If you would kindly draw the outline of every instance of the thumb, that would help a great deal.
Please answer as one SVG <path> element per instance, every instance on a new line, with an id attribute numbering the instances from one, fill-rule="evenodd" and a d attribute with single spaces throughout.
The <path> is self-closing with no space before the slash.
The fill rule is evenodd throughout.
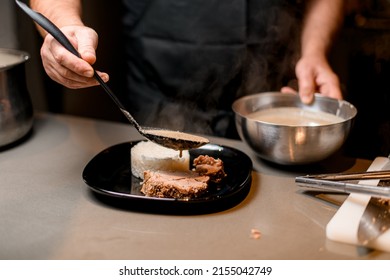
<path id="1" fill-rule="evenodd" d="M 93 65 L 96 61 L 96 56 L 97 38 L 97 34 L 91 29 L 86 30 L 88 31 L 84 31 L 77 35 L 78 41 L 78 50 L 83 60 L 87 61 L 89 64 Z"/>
<path id="2" fill-rule="evenodd" d="M 307 81 L 302 81 L 301 83 L 300 81 L 299 91 L 299 95 L 301 99 L 302 102 L 306 104 L 310 104 L 313 101 L 314 97 L 315 88 L 314 83 L 311 83 Z"/>
<path id="3" fill-rule="evenodd" d="M 306 104 L 310 104 L 313 101 L 316 88 L 315 78 L 312 72 L 310 71 L 303 71 L 299 73 L 300 75 L 297 74 L 298 78 L 299 94 L 300 97 L 302 102 Z"/>

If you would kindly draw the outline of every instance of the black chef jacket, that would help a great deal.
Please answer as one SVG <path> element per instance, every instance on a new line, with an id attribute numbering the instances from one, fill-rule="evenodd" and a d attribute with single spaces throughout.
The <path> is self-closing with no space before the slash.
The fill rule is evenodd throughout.
<path id="1" fill-rule="evenodd" d="M 231 106 L 234 100 L 241 96 L 262 91 L 279 90 L 288 75 L 293 72 L 294 62 L 293 57 L 296 52 L 299 24 L 299 9 L 289 1 L 274 0 L 133 0 L 123 0 L 124 8 L 123 22 L 125 39 L 126 89 L 125 94 L 121 97 L 129 110 L 141 124 L 145 125 L 233 138 L 237 137 Z"/>

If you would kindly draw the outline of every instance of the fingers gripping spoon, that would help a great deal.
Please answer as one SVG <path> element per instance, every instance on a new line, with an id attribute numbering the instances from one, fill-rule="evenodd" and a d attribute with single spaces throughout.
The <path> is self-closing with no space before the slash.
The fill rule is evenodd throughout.
<path id="1" fill-rule="evenodd" d="M 109 87 L 94 70 L 94 77 L 116 104 L 132 125 L 137 129 L 140 134 L 149 140 L 165 147 L 181 151 L 200 147 L 205 144 L 209 143 L 209 140 L 203 137 L 177 131 L 168 130 L 159 128 L 141 127 L 111 90 Z M 15 0 L 16 4 L 29 16 L 38 24 L 50 34 L 64 47 L 73 54 L 80 58 L 82 57 L 56 25 L 54 25 L 51 21 L 41 14 L 34 11 L 25 4 L 17 0 Z"/>

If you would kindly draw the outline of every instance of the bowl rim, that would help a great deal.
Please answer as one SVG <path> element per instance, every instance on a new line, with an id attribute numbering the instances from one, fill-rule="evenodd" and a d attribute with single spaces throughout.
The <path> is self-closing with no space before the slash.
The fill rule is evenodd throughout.
<path id="1" fill-rule="evenodd" d="M 241 118 L 248 119 L 257 123 L 258 123 L 275 127 L 285 127 L 296 128 L 300 127 L 305 128 L 317 128 L 321 127 L 332 126 L 349 122 L 355 118 L 357 114 L 357 109 L 354 105 L 349 102 L 345 100 L 341 100 L 325 96 L 319 93 L 315 93 L 315 99 L 319 99 L 328 100 L 333 102 L 337 101 L 340 109 L 343 106 L 348 106 L 351 111 L 352 109 L 352 114 L 347 118 L 343 118 L 343 121 L 333 123 L 329 124 L 310 126 L 311 125 L 288 125 L 272 123 L 249 118 L 245 115 L 239 112 L 236 107 L 241 103 L 246 100 L 255 98 L 259 96 L 285 96 L 289 98 L 293 98 L 299 101 L 300 99 L 298 94 L 294 93 L 284 93 L 276 91 L 270 91 L 268 92 L 259 92 L 247 95 L 239 98 L 235 100 L 232 104 L 232 109 L 235 114 L 240 116 Z M 312 104 L 303 104 L 304 109 Z M 328 113 L 330 112 L 320 111 L 323 112 Z M 333 115 L 338 116 L 337 113 Z"/>
<path id="2" fill-rule="evenodd" d="M 20 50 L 15 49 L 1 48 L 0 49 L 0 53 L 3 54 L 9 54 L 18 57 L 18 60 L 12 63 L 5 64 L 1 64 L 1 60 L 0 63 L 0 71 L 4 71 L 18 65 L 22 64 L 26 62 L 30 59 L 30 55 L 28 52 Z"/>

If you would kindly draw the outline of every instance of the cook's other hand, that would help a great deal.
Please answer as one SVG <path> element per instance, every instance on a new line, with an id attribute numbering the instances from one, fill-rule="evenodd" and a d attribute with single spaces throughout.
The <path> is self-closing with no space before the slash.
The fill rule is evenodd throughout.
<path id="1" fill-rule="evenodd" d="M 342 94 L 338 77 L 331 68 L 326 57 L 316 56 L 310 57 L 302 57 L 298 62 L 295 69 L 298 82 L 298 90 L 291 87 L 283 87 L 280 91 L 287 93 L 294 93 L 298 92 L 302 102 L 308 104 L 314 101 L 314 93 L 320 93 L 325 96 L 337 99 L 342 99 Z"/>
<path id="2" fill-rule="evenodd" d="M 319 92 L 329 97 L 341 99 L 342 95 L 338 78 L 331 68 L 327 59 L 327 55 L 336 33 L 342 25 L 344 12 L 344 0 L 310 0 L 305 2 L 306 6 L 306 12 L 303 27 L 301 41 L 301 57 L 296 66 L 295 70 L 298 81 L 299 93 L 301 100 L 305 103 L 313 102 L 314 92 Z"/>
<path id="3" fill-rule="evenodd" d="M 41 51 L 42 63 L 47 74 L 55 81 L 69 88 L 75 89 L 88 87 L 98 85 L 98 83 L 94 77 L 94 72 L 92 66 L 96 60 L 96 50 L 98 42 L 98 35 L 93 29 L 83 26 L 66 26 L 61 28 L 61 30 L 67 37 L 80 54 L 82 59 L 77 57 L 67 50 L 49 34 L 45 36 Z M 108 81 L 109 77 L 107 73 L 97 72 L 105 82 Z"/>

